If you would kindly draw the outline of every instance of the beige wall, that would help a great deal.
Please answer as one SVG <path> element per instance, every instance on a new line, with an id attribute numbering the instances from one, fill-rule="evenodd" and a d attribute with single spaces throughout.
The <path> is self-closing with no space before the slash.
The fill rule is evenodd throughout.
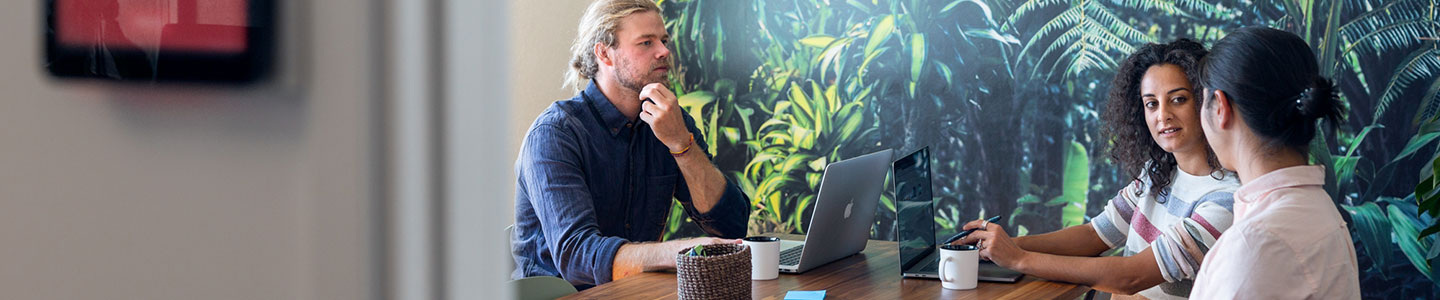
<path id="1" fill-rule="evenodd" d="M 575 96 L 578 91 L 563 87 L 565 70 L 568 70 L 570 45 L 577 33 L 576 28 L 585 9 L 593 1 L 587 0 L 556 0 L 543 2 L 525 1 L 514 1 L 510 8 L 512 26 L 510 30 L 512 89 L 513 101 L 511 105 L 507 165 L 512 168 L 526 131 L 537 116 L 553 102 Z M 513 190 L 514 174 L 512 169 L 510 180 Z M 507 201 L 513 207 L 513 194 Z M 507 217 L 513 220 L 513 213 Z"/>
<path id="2" fill-rule="evenodd" d="M 376 215 L 378 170 L 375 164 L 377 77 L 375 2 L 318 0 L 314 1 L 279 1 L 284 48 L 279 51 L 279 80 L 254 86 L 116 84 L 90 81 L 54 80 L 42 69 L 41 1 L 13 1 L 0 15 L 0 85 L 0 241 L 0 299 L 368 299 L 378 294 Z"/>

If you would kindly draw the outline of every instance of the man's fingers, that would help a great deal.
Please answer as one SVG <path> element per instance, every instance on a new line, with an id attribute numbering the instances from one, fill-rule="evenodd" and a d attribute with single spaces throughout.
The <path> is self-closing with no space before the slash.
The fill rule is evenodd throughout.
<path id="1" fill-rule="evenodd" d="M 668 108 L 678 102 L 675 95 L 670 91 L 662 83 L 651 83 L 642 88 L 640 95 L 641 99 L 649 98 L 663 108 Z"/>
<path id="2" fill-rule="evenodd" d="M 651 101 L 645 101 L 642 105 L 642 109 L 652 114 L 656 114 L 664 110 L 657 102 Z"/>

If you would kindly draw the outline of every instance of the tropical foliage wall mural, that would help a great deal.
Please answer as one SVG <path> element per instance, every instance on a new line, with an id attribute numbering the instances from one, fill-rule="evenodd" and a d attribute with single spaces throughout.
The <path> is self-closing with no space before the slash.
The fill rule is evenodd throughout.
<path id="1" fill-rule="evenodd" d="M 1435 188 L 1440 162 L 1440 50 L 1437 46 L 1437 0 L 1341 1 L 1189 0 L 930 0 L 661 0 L 679 71 L 670 84 L 691 116 L 700 122 L 719 169 L 741 185 L 752 201 L 751 232 L 803 232 L 825 164 L 886 148 L 906 153 L 929 145 L 933 158 L 936 221 L 942 234 L 953 233 L 955 225 L 984 216 L 1004 215 L 1012 233 L 1046 232 L 1088 221 L 1128 181 L 1106 154 L 1108 142 L 1100 133 L 1099 113 L 1118 62 L 1140 45 L 1188 37 L 1210 44 L 1242 26 L 1269 26 L 1293 32 L 1306 39 L 1318 54 L 1323 74 L 1335 79 L 1350 113 L 1344 123 L 1315 137 L 1314 162 L 1328 166 L 1327 188 L 1350 223 L 1362 272 L 1362 285 L 1366 298 L 1432 298 L 1436 296 L 1437 227 L 1429 231 L 1440 211 L 1440 189 Z M 894 240 L 894 201 L 886 193 L 871 237 Z M 672 212 L 667 236 L 701 235 L 677 206 Z"/>

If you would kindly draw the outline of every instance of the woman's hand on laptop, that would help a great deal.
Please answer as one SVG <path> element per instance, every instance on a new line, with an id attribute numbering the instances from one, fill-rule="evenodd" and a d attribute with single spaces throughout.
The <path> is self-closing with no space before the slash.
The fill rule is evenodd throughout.
<path id="1" fill-rule="evenodd" d="M 992 261 L 1002 267 L 1012 269 L 1029 253 L 1018 246 L 1008 234 L 1000 225 L 979 220 L 975 220 L 964 225 L 960 230 L 966 230 L 976 228 L 980 229 L 951 244 L 959 245 L 972 244 L 979 248 L 979 255 L 981 259 Z"/>

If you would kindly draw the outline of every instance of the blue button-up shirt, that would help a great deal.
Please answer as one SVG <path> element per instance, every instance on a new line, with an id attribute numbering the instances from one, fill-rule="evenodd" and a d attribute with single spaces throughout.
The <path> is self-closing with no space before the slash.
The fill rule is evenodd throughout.
<path id="1" fill-rule="evenodd" d="M 693 206 L 687 184 L 668 148 L 658 140 L 645 122 L 628 119 L 612 104 L 592 81 L 584 91 L 569 100 L 558 101 L 545 110 L 529 128 L 515 167 L 518 174 L 515 208 L 515 232 L 512 236 L 512 253 L 516 267 L 511 277 L 558 276 L 582 289 L 611 281 L 613 261 L 619 247 L 628 241 L 660 241 L 666 225 L 673 198 L 680 202 L 691 219 L 709 234 L 726 238 L 744 237 L 747 229 L 749 200 L 733 182 L 727 181 L 722 197 L 709 212 L 701 213 Z M 706 149 L 703 136 L 688 114 L 684 119 L 688 130 L 696 137 L 693 151 Z"/>

